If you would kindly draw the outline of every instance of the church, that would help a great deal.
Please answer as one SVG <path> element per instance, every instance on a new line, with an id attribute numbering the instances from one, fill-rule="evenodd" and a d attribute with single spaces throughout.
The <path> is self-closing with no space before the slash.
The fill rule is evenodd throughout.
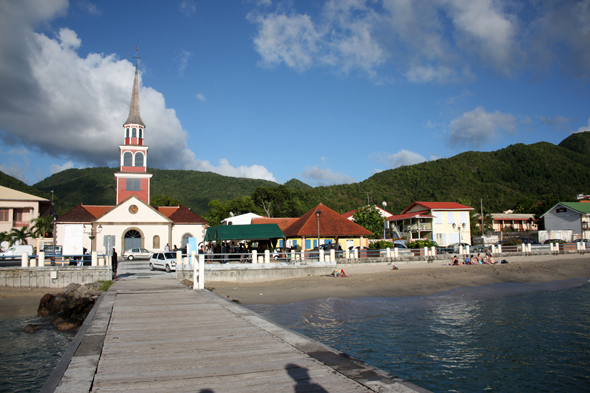
<path id="1" fill-rule="evenodd" d="M 140 247 L 153 251 L 164 250 L 167 243 L 172 248 L 185 246 L 191 237 L 196 238 L 197 244 L 203 240 L 207 224 L 200 216 L 183 206 L 163 206 L 155 208 L 150 206 L 150 183 L 152 176 L 147 170 L 148 146 L 144 145 L 145 131 L 146 127 L 140 116 L 138 67 L 136 66 L 129 115 L 124 125 L 123 144 L 119 146 L 120 160 L 120 169 L 115 175 L 117 189 L 115 206 L 78 205 L 58 218 L 56 226 L 57 244 L 63 246 L 63 255 L 82 255 L 84 248 L 90 251 L 96 251 L 100 254 L 107 252 L 104 245 L 105 236 L 114 237 L 114 246 L 120 256 L 126 250 Z"/>

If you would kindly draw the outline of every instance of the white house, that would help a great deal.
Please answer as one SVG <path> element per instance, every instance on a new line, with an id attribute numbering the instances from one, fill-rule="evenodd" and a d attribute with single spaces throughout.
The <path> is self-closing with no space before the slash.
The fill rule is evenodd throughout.
<path id="1" fill-rule="evenodd" d="M 586 239 L 590 238 L 589 221 L 590 223 L 590 203 L 586 202 L 559 202 L 541 216 L 544 220 L 546 230 L 550 231 L 565 230 L 571 230 L 574 239 Z"/>
<path id="2" fill-rule="evenodd" d="M 31 221 L 39 216 L 49 215 L 51 202 L 47 199 L 5 187 L 0 186 L 0 232 L 10 232 L 12 228 L 20 229 L 24 227 L 31 227 Z"/>

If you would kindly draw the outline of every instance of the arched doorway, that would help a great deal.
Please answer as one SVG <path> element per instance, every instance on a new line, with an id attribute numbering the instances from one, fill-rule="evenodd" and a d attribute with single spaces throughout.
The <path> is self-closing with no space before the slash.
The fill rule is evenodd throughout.
<path id="1" fill-rule="evenodd" d="M 191 237 L 193 237 L 193 235 L 189 233 L 185 233 L 182 237 L 182 248 L 186 247 L 188 244 L 190 236 Z"/>
<path id="2" fill-rule="evenodd" d="M 132 230 L 127 231 L 124 236 L 124 250 L 128 250 L 134 248 L 140 248 L 142 245 L 142 237 L 140 232 L 134 229 L 130 229 Z"/>

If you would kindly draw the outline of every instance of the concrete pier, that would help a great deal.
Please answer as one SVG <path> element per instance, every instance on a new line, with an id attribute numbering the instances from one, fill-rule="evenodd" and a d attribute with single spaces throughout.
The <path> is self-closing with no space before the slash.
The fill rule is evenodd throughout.
<path id="1" fill-rule="evenodd" d="M 427 391 L 322 344 L 272 323 L 246 308 L 226 300 L 206 290 L 193 290 L 170 278 L 145 277 L 118 281 L 103 295 L 93 311 L 92 320 L 88 319 L 42 392 L 162 392 L 166 391 L 185 392 L 425 392 Z"/>

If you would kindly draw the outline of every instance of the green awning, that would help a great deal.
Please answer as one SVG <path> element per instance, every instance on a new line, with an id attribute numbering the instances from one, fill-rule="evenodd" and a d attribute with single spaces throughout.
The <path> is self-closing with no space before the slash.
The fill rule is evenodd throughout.
<path id="1" fill-rule="evenodd" d="M 214 227 L 207 228 L 205 238 L 205 242 L 229 240 L 267 240 L 272 239 L 285 238 L 285 236 L 277 224 L 259 224 L 251 225 L 221 225 Z"/>

